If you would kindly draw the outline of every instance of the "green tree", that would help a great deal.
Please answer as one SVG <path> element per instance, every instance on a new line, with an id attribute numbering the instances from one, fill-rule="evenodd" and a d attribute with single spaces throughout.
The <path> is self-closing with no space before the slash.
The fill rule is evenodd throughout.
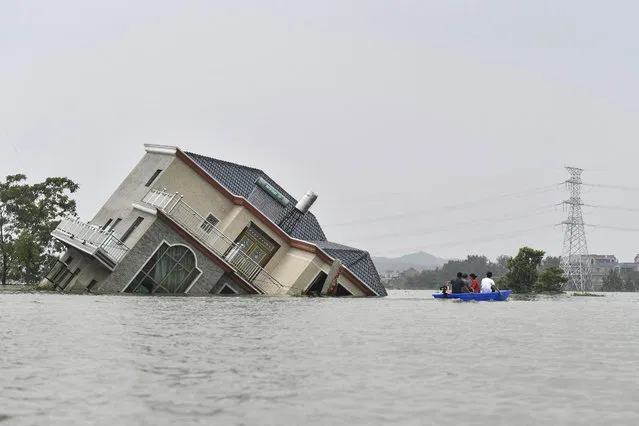
<path id="1" fill-rule="evenodd" d="M 528 293 L 532 291 L 534 285 L 537 280 L 538 274 L 537 270 L 541 263 L 544 256 L 545 252 L 540 250 L 536 250 L 528 247 L 522 247 L 516 256 L 508 260 L 506 264 L 508 271 L 500 283 L 515 292 L 520 293 Z"/>
<path id="2" fill-rule="evenodd" d="M 35 238 L 30 233 L 22 232 L 14 242 L 13 253 L 14 264 L 18 266 L 20 269 L 13 271 L 15 277 L 28 284 L 35 284 L 40 281 L 40 277 L 43 249 L 37 242 Z"/>
<path id="3" fill-rule="evenodd" d="M 630 292 L 634 292 L 639 290 L 639 272 L 631 269 L 624 269 L 622 273 L 622 278 L 623 284 L 620 291 Z"/>
<path id="4" fill-rule="evenodd" d="M 543 261 L 542 264 L 542 269 L 546 269 L 551 267 L 555 267 L 559 268 L 560 266 L 560 257 L 550 256 L 546 256 Z"/>
<path id="5" fill-rule="evenodd" d="M 564 272 L 561 268 L 554 266 L 549 266 L 540 273 L 533 287 L 534 292 L 539 293 L 545 292 L 548 293 L 558 293 L 562 292 L 562 285 L 568 281 L 568 278 L 564 276 Z"/>
<path id="6" fill-rule="evenodd" d="M 510 256 L 506 255 L 501 255 L 497 257 L 497 258 L 492 271 L 495 277 L 500 277 L 506 274 L 507 270 L 507 263 L 511 258 Z"/>
<path id="7" fill-rule="evenodd" d="M 26 185 L 22 182 L 26 179 L 26 175 L 15 175 L 7 176 L 5 181 L 0 183 L 0 282 L 4 285 L 10 276 L 14 266 L 13 251 L 14 253 L 14 242 L 19 232 L 19 224 L 21 219 L 25 218 L 25 211 L 21 208 L 25 203 Z"/>
<path id="8" fill-rule="evenodd" d="M 611 269 L 607 275 L 603 276 L 603 282 L 602 289 L 603 291 L 616 292 L 624 290 L 624 284 L 621 276 L 616 269 Z"/>
<path id="9" fill-rule="evenodd" d="M 0 277 L 3 285 L 9 277 L 29 282 L 33 282 L 41 278 L 63 247 L 51 237 L 51 233 L 59 223 L 60 219 L 67 215 L 75 215 L 76 202 L 69 196 L 79 188 L 78 184 L 67 178 L 59 177 L 50 177 L 41 182 L 31 185 L 26 182 L 26 176 L 21 174 L 7 176 L 5 182 L 0 182 Z"/>
<path id="10" fill-rule="evenodd" d="M 480 255 L 470 255 L 465 259 L 450 260 L 441 267 L 431 270 L 425 270 L 414 276 L 408 276 L 403 274 L 391 281 L 389 287 L 397 288 L 416 289 L 438 289 L 443 283 L 456 277 L 457 272 L 475 273 L 480 277 L 484 276 L 485 272 L 492 271 L 495 278 L 503 275 L 506 271 L 505 263 L 511 257 L 505 256 L 501 256 L 497 258 L 497 262 L 491 262 L 486 256 Z"/>

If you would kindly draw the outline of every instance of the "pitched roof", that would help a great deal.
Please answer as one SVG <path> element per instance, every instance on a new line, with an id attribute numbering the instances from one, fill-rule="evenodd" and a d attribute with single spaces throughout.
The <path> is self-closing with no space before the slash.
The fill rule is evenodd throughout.
<path id="1" fill-rule="evenodd" d="M 297 200 L 288 193 L 264 172 L 259 169 L 217 159 L 190 152 L 184 152 L 188 157 L 234 195 L 242 197 L 248 200 L 263 214 L 277 224 L 296 206 Z M 313 244 L 335 259 L 340 259 L 344 265 L 360 279 L 381 296 L 387 295 L 376 268 L 368 252 L 359 249 L 328 241 L 317 219 L 311 212 L 307 212 L 299 221 L 293 230 L 288 233 L 290 237 Z M 269 197 L 255 196 L 256 187 L 255 182 L 260 176 L 290 201 L 286 207 L 281 206 Z"/>
<path id="2" fill-rule="evenodd" d="M 255 206 L 266 216 L 277 224 L 296 206 L 297 200 L 288 193 L 266 174 L 262 170 L 216 159 L 189 152 L 184 153 L 233 194 L 248 199 L 256 187 L 255 182 L 260 177 L 265 180 L 290 201 L 286 207 L 270 208 L 260 203 Z M 293 238 L 308 241 L 312 240 L 325 241 L 326 237 L 317 219 L 311 212 L 307 212 L 289 234 Z"/>
<path id="3" fill-rule="evenodd" d="M 308 241 L 324 251 L 333 258 L 340 259 L 344 265 L 371 288 L 377 292 L 381 296 L 386 296 L 387 294 L 376 268 L 368 252 L 355 248 L 328 241 Z"/>

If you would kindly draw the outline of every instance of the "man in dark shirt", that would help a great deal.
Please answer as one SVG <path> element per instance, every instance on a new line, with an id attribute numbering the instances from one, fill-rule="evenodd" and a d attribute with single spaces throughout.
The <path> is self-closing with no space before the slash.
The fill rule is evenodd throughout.
<path id="1" fill-rule="evenodd" d="M 455 279 L 452 283 L 452 293 L 461 293 L 472 292 L 472 289 L 466 283 L 462 278 L 462 273 L 458 271 L 457 275 L 457 279 Z"/>

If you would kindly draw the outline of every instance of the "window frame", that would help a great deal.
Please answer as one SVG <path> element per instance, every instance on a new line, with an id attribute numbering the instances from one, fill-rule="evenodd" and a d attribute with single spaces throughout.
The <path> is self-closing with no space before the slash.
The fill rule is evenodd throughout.
<path id="1" fill-rule="evenodd" d="M 120 240 L 123 244 L 137 228 L 143 222 L 144 218 L 143 216 L 138 216 L 127 230 L 120 239 Z"/>
<path id="2" fill-rule="evenodd" d="M 122 293 L 126 293 L 126 291 L 142 272 L 151 260 L 162 248 L 165 244 L 167 247 L 165 251 L 172 247 L 180 246 L 186 248 L 194 256 L 195 264 L 193 269 L 190 273 L 197 270 L 197 275 L 192 280 L 184 292 L 178 293 L 159 293 L 153 292 L 148 294 L 155 295 L 172 295 L 187 294 L 200 278 L 203 274 L 203 270 L 198 265 L 198 259 L 195 250 L 186 244 L 178 243 L 173 244 L 163 239 L 152 253 L 135 273 L 129 281 L 120 291 Z M 163 252 L 158 259 L 152 264 L 144 274 L 148 276 L 150 272 L 159 262 L 164 254 Z M 181 266 L 180 261 L 184 255 L 180 259 L 176 261 L 169 272 L 176 268 L 177 265 Z M 133 292 L 132 290 L 131 294 L 140 294 L 137 292 Z"/>
<path id="3" fill-rule="evenodd" d="M 225 282 L 221 288 L 220 288 L 216 294 L 219 295 L 229 295 L 232 293 L 222 293 L 222 291 L 226 288 L 228 288 L 233 294 L 238 295 L 239 293 L 234 289 L 226 283 Z"/>
<path id="4" fill-rule="evenodd" d="M 147 182 L 146 181 L 145 187 L 150 187 L 154 181 L 158 178 L 161 173 L 162 173 L 163 169 L 156 169 L 156 170 L 152 175 Z"/>
<path id="5" fill-rule="evenodd" d="M 244 236 L 248 234 L 250 237 L 249 231 L 251 228 L 256 231 L 259 235 L 268 241 L 274 247 L 272 251 L 268 252 L 268 255 L 263 258 L 260 262 L 256 262 L 260 267 L 264 268 L 277 252 L 281 247 L 280 245 L 256 224 L 251 220 L 248 225 L 243 229 L 234 241 L 235 244 L 237 244 L 241 241 Z M 249 257 L 253 250 L 244 253 Z"/>
<path id="6" fill-rule="evenodd" d="M 201 229 L 208 234 L 209 234 L 213 231 L 213 227 L 217 229 L 217 224 L 219 224 L 220 220 L 212 213 L 210 211 L 204 220 L 200 225 L 200 229 Z M 214 224 L 209 221 L 209 217 L 212 217 L 216 221 Z M 209 224 L 213 226 L 210 227 L 205 225 Z"/>
<path id="7" fill-rule="evenodd" d="M 101 230 L 103 231 L 107 230 L 113 221 L 113 218 L 109 218 L 107 222 L 102 226 Z"/>

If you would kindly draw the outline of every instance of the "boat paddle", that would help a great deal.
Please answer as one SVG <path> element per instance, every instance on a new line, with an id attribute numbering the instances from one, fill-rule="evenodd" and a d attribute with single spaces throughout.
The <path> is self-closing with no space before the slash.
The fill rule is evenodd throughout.
<path id="1" fill-rule="evenodd" d="M 496 289 L 500 296 L 502 296 L 500 289 L 495 285 L 497 284 L 495 284 L 492 286 Z"/>

